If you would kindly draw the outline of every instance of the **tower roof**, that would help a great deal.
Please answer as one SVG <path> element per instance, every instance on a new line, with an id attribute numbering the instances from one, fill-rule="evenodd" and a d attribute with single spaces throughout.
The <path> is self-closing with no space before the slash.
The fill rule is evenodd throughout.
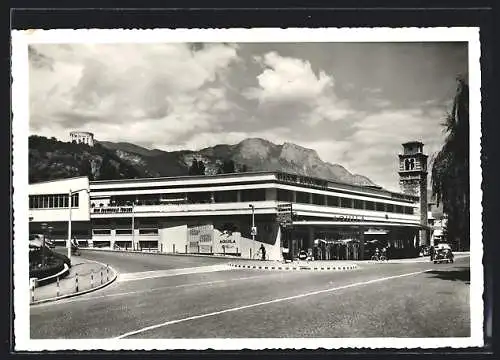
<path id="1" fill-rule="evenodd" d="M 403 146 L 412 145 L 419 145 L 423 146 L 424 144 L 422 142 L 418 141 L 408 141 L 410 142 L 406 142 L 402 144 Z"/>

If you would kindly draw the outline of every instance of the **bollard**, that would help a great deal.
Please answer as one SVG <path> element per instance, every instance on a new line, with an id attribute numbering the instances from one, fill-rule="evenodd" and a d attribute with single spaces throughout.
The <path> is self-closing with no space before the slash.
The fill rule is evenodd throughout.
<path id="1" fill-rule="evenodd" d="M 109 265 L 107 265 L 106 268 L 107 278 L 107 282 L 109 282 Z"/>
<path id="2" fill-rule="evenodd" d="M 35 300 L 35 294 L 34 294 L 36 283 L 36 278 L 30 278 L 30 285 L 31 297 L 31 301 L 34 302 Z"/>
<path id="3" fill-rule="evenodd" d="M 100 273 L 100 283 L 103 284 L 103 272 L 101 268 Z"/>
<path id="4" fill-rule="evenodd" d="M 59 275 L 57 278 L 57 286 L 56 297 L 59 297 L 60 295 L 60 290 Z"/>
<path id="5" fill-rule="evenodd" d="M 188 248 L 186 243 L 185 248 L 185 252 L 187 255 L 187 248 Z"/>
<path id="6" fill-rule="evenodd" d="M 175 255 L 175 244 L 173 244 L 173 252 Z"/>
<path id="7" fill-rule="evenodd" d="M 94 278 L 93 269 L 91 271 L 91 288 L 93 288 L 93 282 Z"/>
<path id="8" fill-rule="evenodd" d="M 76 292 L 79 292 L 78 279 L 78 273 L 75 273 L 75 288 Z"/>

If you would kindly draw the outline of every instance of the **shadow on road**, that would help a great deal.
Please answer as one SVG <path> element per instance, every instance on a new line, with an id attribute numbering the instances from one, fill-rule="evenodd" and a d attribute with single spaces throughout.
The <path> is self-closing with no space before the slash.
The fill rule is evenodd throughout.
<path id="1" fill-rule="evenodd" d="M 430 271 L 427 273 L 434 276 L 432 277 L 438 278 L 443 280 L 460 281 L 467 283 L 465 284 L 470 284 L 470 267 L 460 267 L 455 270 L 436 270 Z"/>

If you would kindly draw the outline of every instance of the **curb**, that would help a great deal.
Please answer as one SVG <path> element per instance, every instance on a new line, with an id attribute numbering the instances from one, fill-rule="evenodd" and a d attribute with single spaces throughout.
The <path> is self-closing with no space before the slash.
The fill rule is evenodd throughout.
<path id="1" fill-rule="evenodd" d="M 175 256 L 181 256 L 204 257 L 214 258 L 227 259 L 243 259 L 239 256 L 227 255 L 226 256 L 220 255 L 201 254 L 179 253 L 164 253 L 156 251 L 154 252 L 130 250 L 113 250 L 109 249 L 89 248 L 81 248 L 84 250 L 95 251 L 110 252 L 125 253 L 129 253 L 149 255 Z"/>
<path id="2" fill-rule="evenodd" d="M 52 302 L 64 299 L 78 296 L 93 292 L 101 289 L 109 285 L 114 282 L 117 278 L 118 276 L 118 272 L 112 267 L 108 265 L 108 268 L 113 272 L 114 276 L 107 282 L 100 285 L 96 287 L 81 291 L 73 293 L 47 299 L 38 300 L 30 303 L 30 307 L 32 305 L 37 305 L 45 303 Z M 97 261 L 90 260 L 90 261 L 98 263 Z M 100 264 L 105 265 L 107 264 L 100 263 Z"/>
<path id="3" fill-rule="evenodd" d="M 235 268 L 251 269 L 260 270 L 277 270 L 300 271 L 339 271 L 354 270 L 358 268 L 358 265 L 354 264 L 345 265 L 327 266 L 282 266 L 277 265 L 273 266 L 257 265 L 246 265 L 236 264 L 230 263 L 229 266 Z"/>
<path id="4" fill-rule="evenodd" d="M 38 286 L 39 283 L 44 282 L 48 280 L 53 278 L 56 279 L 66 273 L 69 273 L 70 268 L 65 262 L 64 264 L 64 268 L 60 272 L 50 276 L 40 279 L 36 279 L 36 283 L 37 285 L 36 287 L 44 286 L 45 285 L 40 285 Z"/>

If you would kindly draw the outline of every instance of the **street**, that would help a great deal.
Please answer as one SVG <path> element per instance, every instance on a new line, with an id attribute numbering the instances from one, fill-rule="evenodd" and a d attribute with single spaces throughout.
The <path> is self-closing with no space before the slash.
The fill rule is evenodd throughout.
<path id="1" fill-rule="evenodd" d="M 470 337 L 469 278 L 469 257 L 458 258 L 454 264 L 434 264 L 427 262 L 397 264 L 357 262 L 359 269 L 350 271 L 296 271 L 222 270 L 218 266 L 227 263 L 226 259 L 183 256 L 169 256 L 106 252 L 83 250 L 82 257 L 112 265 L 120 274 L 117 281 L 102 290 L 66 300 L 31 306 L 31 339 L 76 338 L 271 338 L 286 337 L 300 338 L 357 337 Z M 176 274 L 177 269 L 200 267 L 198 272 Z"/>

